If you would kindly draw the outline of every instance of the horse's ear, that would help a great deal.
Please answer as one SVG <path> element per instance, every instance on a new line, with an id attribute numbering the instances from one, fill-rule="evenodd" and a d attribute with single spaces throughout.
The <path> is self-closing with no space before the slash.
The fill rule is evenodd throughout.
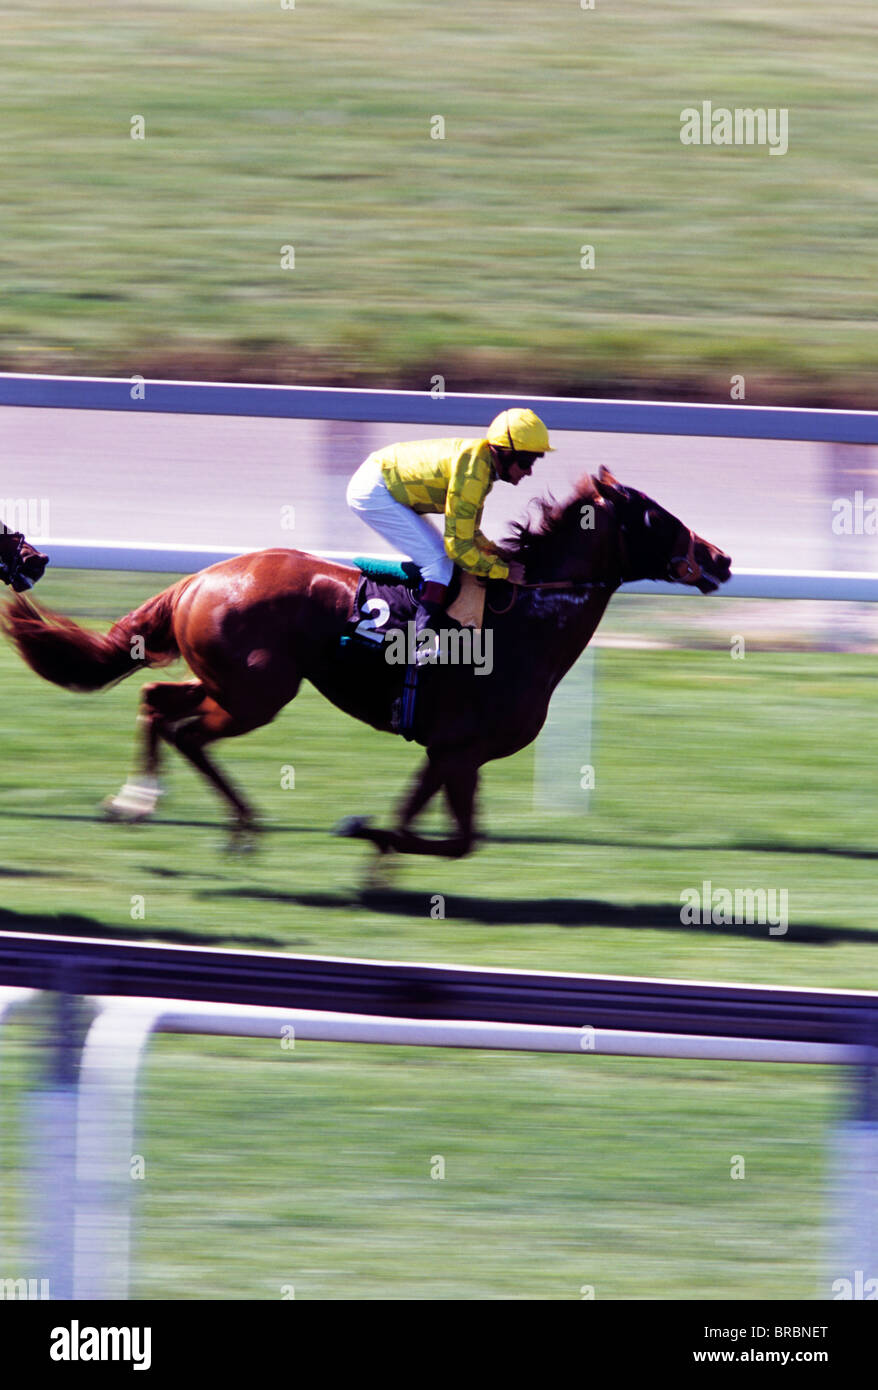
<path id="1" fill-rule="evenodd" d="M 619 489 L 620 485 L 615 477 L 606 466 L 601 464 L 597 478 L 598 487 L 601 492 Z"/>

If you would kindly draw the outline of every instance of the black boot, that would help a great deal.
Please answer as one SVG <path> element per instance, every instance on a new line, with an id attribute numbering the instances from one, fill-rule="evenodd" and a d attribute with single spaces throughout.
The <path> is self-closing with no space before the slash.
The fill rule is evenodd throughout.
<path id="1" fill-rule="evenodd" d="M 38 551 L 26 541 L 21 533 L 11 532 L 4 527 L 0 535 L 0 581 L 11 585 L 16 592 L 22 592 L 32 587 L 42 576 L 48 563 L 48 557 Z"/>
<path id="2" fill-rule="evenodd" d="M 414 620 L 414 625 L 416 649 L 415 664 L 419 666 L 431 662 L 434 653 L 438 656 L 440 634 L 446 611 L 447 586 L 434 581 L 426 581 L 419 596 L 418 606 Z M 436 641 L 429 647 L 418 649 L 417 644 L 418 638 L 427 628 L 436 635 Z"/>
<path id="3" fill-rule="evenodd" d="M 426 581 L 419 596 L 418 606 L 414 619 L 415 643 L 415 661 L 406 668 L 403 691 L 401 696 L 398 732 L 411 741 L 414 735 L 414 728 L 418 673 L 420 665 L 431 664 L 438 654 L 441 630 L 446 611 L 447 586 L 434 581 Z M 417 645 L 418 637 L 427 628 L 435 634 L 435 642 L 429 647 L 419 649 Z"/>

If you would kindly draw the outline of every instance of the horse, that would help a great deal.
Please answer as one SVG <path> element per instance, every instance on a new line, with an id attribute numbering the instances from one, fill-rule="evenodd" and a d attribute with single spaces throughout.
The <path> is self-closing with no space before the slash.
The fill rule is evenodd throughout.
<path id="1" fill-rule="evenodd" d="M 145 820 L 157 809 L 162 744 L 173 747 L 213 785 L 231 811 L 233 839 L 249 838 L 258 827 L 252 807 L 207 754 L 208 746 L 224 738 L 242 736 L 272 721 L 307 680 L 338 708 L 378 729 L 394 733 L 389 694 L 400 693 L 404 671 L 373 654 L 352 663 L 339 639 L 355 618 L 360 570 L 292 549 L 269 549 L 223 561 L 175 583 L 114 624 L 103 637 L 63 617 L 42 612 L 20 595 L 12 598 L 0 621 L 30 668 L 50 682 L 76 692 L 100 690 L 144 667 L 161 667 L 182 656 L 194 675 L 189 681 L 145 683 L 141 692 L 139 776 L 109 802 L 109 812 L 123 819 Z M 419 672 L 415 740 L 426 749 L 426 761 L 398 811 L 395 826 L 384 828 L 356 816 L 341 825 L 339 833 L 371 842 L 380 856 L 391 852 L 456 858 L 468 854 L 476 842 L 475 801 L 481 766 L 519 751 L 535 739 L 545 721 L 552 693 L 588 644 L 614 592 L 626 581 L 664 578 L 710 594 L 730 577 L 731 559 L 642 492 L 619 483 L 605 467 L 596 477 L 584 476 L 567 502 L 541 499 L 536 519 L 514 526 L 500 552 L 524 565 L 524 582 L 486 581 L 486 616 L 493 638 L 493 669 L 475 671 L 472 665 L 424 665 Z M 412 828 L 417 817 L 441 789 L 453 821 L 449 834 L 425 837 Z"/>

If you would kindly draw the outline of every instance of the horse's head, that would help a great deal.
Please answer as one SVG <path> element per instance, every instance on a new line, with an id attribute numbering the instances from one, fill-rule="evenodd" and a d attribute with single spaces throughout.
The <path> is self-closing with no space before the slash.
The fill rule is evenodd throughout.
<path id="1" fill-rule="evenodd" d="M 525 566 L 526 583 L 564 585 L 617 584 L 642 579 L 664 580 L 696 587 L 706 594 L 714 591 L 730 577 L 731 559 L 727 554 L 695 533 L 646 494 L 620 484 L 604 466 L 596 478 L 583 477 L 571 499 L 562 505 L 549 498 L 536 501 L 537 524 L 514 524 L 501 553 Z"/>
<path id="2" fill-rule="evenodd" d="M 698 588 L 704 594 L 713 592 L 730 578 L 732 558 L 716 546 L 702 538 L 644 493 L 619 483 L 607 468 L 602 466 L 594 482 L 597 504 L 611 509 L 619 531 L 623 582 L 643 579 L 664 580 Z"/>

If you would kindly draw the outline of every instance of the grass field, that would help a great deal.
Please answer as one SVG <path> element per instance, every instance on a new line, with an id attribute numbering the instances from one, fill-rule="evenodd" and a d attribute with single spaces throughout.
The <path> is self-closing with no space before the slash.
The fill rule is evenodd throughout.
<path id="1" fill-rule="evenodd" d="M 295 7 L 210 0 L 124 9 L 98 0 L 74 0 L 49 14 L 37 0 L 21 0 L 7 16 L 10 60 L 0 106 L 5 138 L 0 359 L 5 367 L 318 379 L 396 379 L 427 387 L 437 371 L 452 389 L 640 380 L 729 393 L 729 376 L 742 372 L 756 393 L 783 378 L 801 392 L 852 391 L 878 361 L 873 325 L 878 304 L 873 273 L 876 11 L 862 0 L 779 0 L 724 9 L 689 0 L 624 0 L 586 12 L 571 0 L 529 6 L 449 0 L 438 9 L 396 0 L 327 0 Z M 716 105 L 788 109 L 789 153 L 773 158 L 765 147 L 684 147 L 679 140 L 681 110 L 705 99 Z M 583 244 L 595 246 L 595 269 L 579 268 Z M 282 246 L 295 247 L 295 269 L 281 269 Z M 134 115 L 145 120 L 145 139 L 129 138 Z M 431 120 L 445 119 L 444 139 L 431 139 Z"/>
<path id="2" fill-rule="evenodd" d="M 186 767 L 169 763 L 168 794 L 157 823 L 136 829 L 103 824 L 95 809 L 129 769 L 137 691 L 131 682 L 97 697 L 74 696 L 40 683 L 4 646 L 0 738 L 12 755 L 2 765 L 2 926 L 402 959 L 804 985 L 874 988 L 873 706 L 878 657 L 753 651 L 737 663 L 724 651 L 601 650 L 597 657 L 596 789 L 589 814 L 543 815 L 532 810 L 532 751 L 488 769 L 481 802 L 486 843 L 464 863 L 405 862 L 395 891 L 370 899 L 359 892 L 365 848 L 329 837 L 333 821 L 350 812 L 386 813 L 415 764 L 414 749 L 343 718 L 307 689 L 271 728 L 221 748 L 221 760 L 257 802 L 269 827 L 256 857 L 228 857 L 218 806 Z M 291 1054 L 269 1043 L 161 1039 L 149 1053 L 139 1142 L 148 1170 L 139 1195 L 135 1293 L 148 1298 L 280 1298 L 287 1284 L 301 1297 L 573 1297 L 590 1284 L 599 1298 L 812 1298 L 817 1290 L 828 1125 L 842 1103 L 841 1077 L 817 1069 L 367 1049 L 299 1043 Z M 784 937 L 755 926 L 682 926 L 679 893 L 707 879 L 717 886 L 787 888 L 791 923 Z M 49 574 L 40 587 L 45 603 L 89 621 L 106 623 L 164 584 L 161 577 Z M 6 1191 L 7 1258 L 19 1249 L 21 1204 Z M 2 1072 L 6 1099 L 26 1076 L 18 1044 Z M 732 1155 L 746 1158 L 746 1180 L 730 1179 Z M 445 895 L 445 920 L 430 917 L 431 896 Z M 295 766 L 295 790 L 281 790 L 281 769 Z M 446 1179 L 430 1179 L 434 1156 L 446 1158 Z M 136 895 L 145 899 L 145 920 L 131 917 Z M 8 1131 L 4 1162 L 20 1162 Z"/>

